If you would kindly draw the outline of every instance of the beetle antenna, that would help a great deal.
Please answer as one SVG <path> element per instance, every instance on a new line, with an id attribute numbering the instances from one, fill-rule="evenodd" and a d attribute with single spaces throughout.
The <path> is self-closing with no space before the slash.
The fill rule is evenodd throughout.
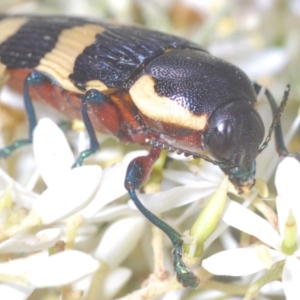
<path id="1" fill-rule="evenodd" d="M 282 101 L 281 102 L 279 107 L 274 115 L 274 111 L 273 110 L 274 117 L 267 136 L 265 140 L 258 150 L 258 154 L 259 154 L 266 148 L 268 144 L 271 139 L 271 134 L 272 136 L 273 131 L 279 122 L 281 117 L 282 112 L 283 112 L 285 107 L 288 100 L 290 89 L 290 85 L 288 84 L 285 89 Z M 265 91 L 266 96 L 271 104 L 271 105 L 276 103 L 272 95 L 267 88 Z"/>

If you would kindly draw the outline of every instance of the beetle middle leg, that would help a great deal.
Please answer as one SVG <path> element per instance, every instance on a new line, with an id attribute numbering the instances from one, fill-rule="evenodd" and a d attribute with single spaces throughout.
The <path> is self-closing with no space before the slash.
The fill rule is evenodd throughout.
<path id="1" fill-rule="evenodd" d="M 47 79 L 44 75 L 37 71 L 32 71 L 26 78 L 24 84 L 23 92 L 24 98 L 24 104 L 29 123 L 29 135 L 27 139 L 25 139 L 19 140 L 6 147 L 2 149 L 0 149 L 0 158 L 9 156 L 10 155 L 17 149 L 25 145 L 30 144 L 32 143 L 33 133 L 33 131 L 37 124 L 36 116 L 35 113 L 31 98 L 29 92 L 30 87 L 41 84 Z"/>
<path id="2" fill-rule="evenodd" d="M 87 108 L 89 103 L 91 102 L 100 103 L 104 101 L 103 97 L 107 97 L 101 93 L 96 90 L 92 89 L 88 91 L 87 91 L 82 100 L 81 109 L 81 113 L 82 119 L 88 134 L 90 143 L 90 147 L 87 149 L 81 152 L 73 165 L 73 167 L 77 167 L 82 165 L 84 160 L 91 155 L 96 152 L 99 148 L 99 143 L 96 136 L 95 131 L 88 115 Z"/>
<path id="3" fill-rule="evenodd" d="M 152 148 L 148 155 L 144 156 L 138 157 L 132 160 L 128 167 L 127 172 L 125 179 L 125 186 L 131 198 L 134 202 L 137 207 L 144 216 L 151 222 L 156 226 L 162 230 L 170 239 L 174 247 L 173 252 L 172 251 L 173 256 L 174 268 L 176 272 L 178 281 L 182 283 L 186 287 L 196 288 L 199 283 L 199 279 L 189 270 L 185 264 L 182 259 L 182 247 L 183 241 L 180 234 L 167 224 L 155 215 L 148 210 L 141 202 L 137 196 L 135 190 L 141 188 L 146 181 L 149 177 L 153 166 L 155 162 L 158 158 L 160 154 L 161 150 L 157 148 Z"/>

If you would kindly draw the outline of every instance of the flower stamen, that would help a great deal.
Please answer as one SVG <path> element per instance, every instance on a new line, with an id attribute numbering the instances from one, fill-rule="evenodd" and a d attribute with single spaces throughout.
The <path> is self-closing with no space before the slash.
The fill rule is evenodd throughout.
<path id="1" fill-rule="evenodd" d="M 297 241 L 296 243 L 297 237 L 297 224 L 294 216 L 292 210 L 289 210 L 289 213 L 287 219 L 285 223 L 283 240 L 281 246 L 281 251 L 288 255 L 292 255 L 297 248 Z"/>

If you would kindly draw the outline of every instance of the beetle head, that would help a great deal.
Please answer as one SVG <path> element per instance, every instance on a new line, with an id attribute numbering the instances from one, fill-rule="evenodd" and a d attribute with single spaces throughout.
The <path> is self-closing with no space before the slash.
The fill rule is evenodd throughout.
<path id="1" fill-rule="evenodd" d="M 220 166 L 224 173 L 228 175 L 231 182 L 240 193 L 248 191 L 255 184 L 255 178 L 256 164 L 255 160 L 259 152 L 259 148 L 264 136 L 264 126 L 261 118 L 257 111 L 253 108 L 251 104 L 246 101 L 235 100 L 224 104 L 216 110 L 211 116 L 208 123 L 208 128 L 205 134 L 204 140 L 205 146 L 216 159 L 221 162 Z"/>

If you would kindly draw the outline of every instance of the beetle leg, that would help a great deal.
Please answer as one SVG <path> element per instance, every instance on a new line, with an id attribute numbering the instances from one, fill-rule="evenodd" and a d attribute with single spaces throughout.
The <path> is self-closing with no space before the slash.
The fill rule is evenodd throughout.
<path id="1" fill-rule="evenodd" d="M 90 148 L 85 150 L 81 152 L 73 165 L 73 167 L 78 167 L 82 165 L 84 160 L 91 155 L 96 152 L 99 148 L 99 143 L 96 136 L 95 131 L 88 115 L 88 104 L 91 103 L 95 103 L 100 104 L 104 102 L 102 101 L 107 101 L 108 98 L 109 97 L 94 89 L 91 89 L 86 92 L 83 98 L 81 106 L 81 113 L 82 119 L 86 129 L 89 136 L 90 146 Z"/>
<path id="2" fill-rule="evenodd" d="M 167 224 L 155 215 L 148 210 L 141 202 L 137 196 L 135 190 L 140 188 L 147 180 L 150 175 L 153 165 L 158 158 L 161 151 L 161 149 L 156 148 L 152 148 L 149 154 L 145 156 L 138 157 L 132 160 L 128 167 L 125 179 L 125 186 L 131 198 L 137 207 L 144 216 L 152 223 L 163 231 L 170 239 L 174 247 L 173 252 L 172 250 L 173 258 L 174 268 L 176 272 L 178 281 L 182 283 L 186 287 L 196 288 L 199 283 L 199 279 L 190 271 L 188 269 L 182 259 L 182 247 L 183 241 L 180 234 Z"/>
<path id="3" fill-rule="evenodd" d="M 27 139 L 25 139 L 19 140 L 4 148 L 0 150 L 0 158 L 9 156 L 10 155 L 17 149 L 25 145 L 30 144 L 32 143 L 33 133 L 35 126 L 36 128 L 37 122 L 36 117 L 32 102 L 29 91 L 30 87 L 37 85 L 42 84 L 46 78 L 44 75 L 39 72 L 34 70 L 26 77 L 24 84 L 23 92 L 24 98 L 24 104 L 29 123 L 29 135 Z"/>

